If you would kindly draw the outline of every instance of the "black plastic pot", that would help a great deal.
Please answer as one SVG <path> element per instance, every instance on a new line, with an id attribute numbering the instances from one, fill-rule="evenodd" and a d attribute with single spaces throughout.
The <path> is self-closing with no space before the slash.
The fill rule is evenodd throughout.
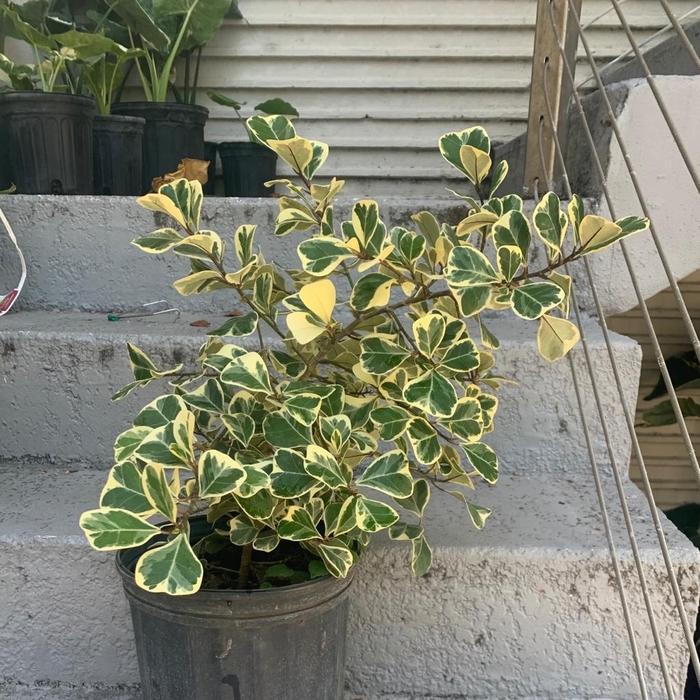
<path id="1" fill-rule="evenodd" d="M 347 613 L 352 576 L 342 580 L 327 578 L 284 588 L 250 591 L 201 591 L 191 596 L 174 597 L 146 592 L 136 586 L 132 571 L 143 547 L 118 553 L 117 565 L 131 609 L 144 700 L 343 700 Z M 206 521 L 192 520 L 193 541 L 212 531 Z"/>
<path id="2" fill-rule="evenodd" d="M 119 115 L 96 115 L 93 130 L 94 144 L 93 151 L 94 173 L 94 195 L 137 195 L 141 193 L 142 173 L 142 158 L 143 138 L 145 122 L 142 118 Z"/>
<path id="3" fill-rule="evenodd" d="M 224 142 L 219 144 L 219 153 L 221 161 L 225 196 L 230 197 L 271 197 L 274 189 L 265 187 L 264 183 L 276 178 L 277 155 L 265 146 L 248 142 Z"/>
<path id="4" fill-rule="evenodd" d="M 142 192 L 150 192 L 153 179 L 175 171 L 183 157 L 203 159 L 204 153 L 204 128 L 209 112 L 202 106 L 170 103 L 132 102 L 115 104 L 112 109 L 113 114 L 138 117 L 145 119 L 143 147 Z"/>
<path id="5" fill-rule="evenodd" d="M 31 92 L 10 92 L 0 94 L 0 118 L 6 132 L 10 166 L 9 177 L 16 186 L 18 192 L 26 194 L 91 194 L 93 189 L 93 120 L 96 109 L 95 103 L 91 98 L 57 93 Z"/>
<path id="6" fill-rule="evenodd" d="M 209 141 L 204 141 L 204 160 L 209 161 L 208 174 L 208 179 L 207 184 L 202 188 L 205 195 L 213 196 L 216 192 L 216 163 L 218 147 L 218 143 Z"/>

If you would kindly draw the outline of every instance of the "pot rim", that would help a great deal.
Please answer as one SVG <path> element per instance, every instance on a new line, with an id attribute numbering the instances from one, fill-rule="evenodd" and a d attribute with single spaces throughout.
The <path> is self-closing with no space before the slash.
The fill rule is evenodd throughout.
<path id="1" fill-rule="evenodd" d="M 114 103 L 112 106 L 112 110 L 121 106 L 136 107 L 143 109 L 160 107 L 161 108 L 166 107 L 170 109 L 176 108 L 182 111 L 187 111 L 210 114 L 208 108 L 202 105 L 198 105 L 186 104 L 172 101 L 160 102 L 140 100 L 141 101 L 129 101 Z"/>

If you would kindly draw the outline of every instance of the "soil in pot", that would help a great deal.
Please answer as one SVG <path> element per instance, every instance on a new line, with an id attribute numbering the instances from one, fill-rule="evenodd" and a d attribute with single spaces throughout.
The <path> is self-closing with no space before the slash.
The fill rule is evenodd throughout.
<path id="1" fill-rule="evenodd" d="M 145 122 L 142 118 L 119 115 L 97 115 L 93 125 L 94 144 L 93 152 L 94 172 L 94 194 L 99 195 L 116 195 L 129 196 L 141 194 L 142 172 L 142 159 L 143 137 Z"/>
<path id="2" fill-rule="evenodd" d="M 265 187 L 265 182 L 275 179 L 276 175 L 277 155 L 265 146 L 248 142 L 224 142 L 219 144 L 219 153 L 221 161 L 225 196 L 230 197 L 269 197 L 273 195 L 274 189 Z"/>
<path id="3" fill-rule="evenodd" d="M 208 179 L 207 183 L 203 188 L 204 195 L 214 196 L 216 192 L 216 166 L 217 162 L 218 143 L 209 141 L 204 141 L 204 160 L 209 161 L 208 172 Z"/>
<path id="4" fill-rule="evenodd" d="M 145 120 L 143 142 L 142 193 L 150 192 L 153 179 L 175 171 L 183 158 L 204 159 L 204 128 L 208 115 L 208 110 L 202 106 L 169 103 L 134 102 L 114 104 L 112 109 L 113 114 L 139 117 Z"/>
<path id="5" fill-rule="evenodd" d="M 132 570 L 143 548 L 121 552 L 116 559 L 131 608 L 144 700 L 289 700 L 294 697 L 309 700 L 343 700 L 346 627 L 351 578 L 340 580 L 328 576 L 309 582 L 266 590 L 202 590 L 194 595 L 174 597 L 146 592 L 136 586 Z M 192 540 L 200 539 L 212 530 L 206 521 L 192 520 L 191 524 Z M 289 542 L 289 548 L 274 556 L 291 556 L 290 564 L 294 563 L 292 551 L 304 551 Z M 234 556 L 228 563 L 232 567 L 238 566 Z"/>
<path id="6" fill-rule="evenodd" d="M 93 120 L 96 109 L 95 103 L 91 98 L 58 93 L 30 92 L 10 92 L 0 95 L 0 119 L 6 131 L 10 165 L 9 176 L 20 194 L 91 194 L 93 190 Z"/>

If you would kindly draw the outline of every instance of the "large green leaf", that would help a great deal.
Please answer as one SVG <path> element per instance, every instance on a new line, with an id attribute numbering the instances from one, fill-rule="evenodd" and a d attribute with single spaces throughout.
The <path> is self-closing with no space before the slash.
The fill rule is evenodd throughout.
<path id="1" fill-rule="evenodd" d="M 356 257 L 356 253 L 345 244 L 337 239 L 329 237 L 317 237 L 302 242 L 298 248 L 298 254 L 304 270 L 314 276 L 326 276 L 332 272 L 345 260 Z"/>
<path id="2" fill-rule="evenodd" d="M 464 246 L 455 248 L 450 252 L 444 278 L 451 287 L 458 288 L 481 286 L 498 282 L 500 278 L 498 274 L 484 254 L 472 247 Z"/>
<path id="3" fill-rule="evenodd" d="M 512 297 L 513 308 L 516 314 L 522 318 L 529 320 L 537 319 L 560 304 L 564 299 L 565 295 L 560 286 L 550 282 L 531 282 L 521 284 L 513 290 Z"/>
<path id="4" fill-rule="evenodd" d="M 302 541 L 314 539 L 319 539 L 320 535 L 311 516 L 307 510 L 299 506 L 290 506 L 285 515 L 278 523 L 278 533 L 281 538 L 294 541 Z"/>
<path id="5" fill-rule="evenodd" d="M 400 450 L 393 450 L 374 460 L 356 481 L 357 485 L 363 485 L 397 498 L 407 498 L 411 495 L 413 488 L 413 482 L 406 457 Z"/>
<path id="6" fill-rule="evenodd" d="M 272 393 L 269 374 L 263 359 L 258 352 L 250 352 L 243 355 L 233 358 L 221 374 L 220 378 L 222 382 L 239 386 L 252 391 L 261 391 L 268 394 Z"/>
<path id="7" fill-rule="evenodd" d="M 158 26 L 149 12 L 145 9 L 145 5 L 139 0 L 117 0 L 113 4 L 113 8 L 116 12 L 132 30 L 159 51 L 165 52 L 169 47 L 171 40 L 169 36 L 162 30 Z"/>
<path id="8" fill-rule="evenodd" d="M 465 339 L 457 342 L 450 346 L 440 362 L 440 366 L 456 372 L 470 372 L 478 368 L 480 362 L 479 351 L 474 342 L 470 339 Z"/>
<path id="9" fill-rule="evenodd" d="M 153 506 L 146 496 L 142 484 L 141 471 L 137 465 L 129 460 L 116 465 L 111 470 L 107 481 L 100 496 L 100 507 L 124 510 L 147 517 L 153 514 L 154 510 Z"/>
<path id="10" fill-rule="evenodd" d="M 360 361 L 363 370 L 369 374 L 378 375 L 388 374 L 399 367 L 412 354 L 407 349 L 397 343 L 380 336 L 369 336 L 362 339 L 360 344 L 361 350 Z"/>
<path id="11" fill-rule="evenodd" d="M 306 456 L 304 464 L 304 468 L 308 474 L 322 482 L 331 489 L 336 489 L 348 486 L 352 478 L 352 473 L 348 467 L 343 464 L 339 464 L 335 457 L 328 451 L 316 445 L 308 445 L 306 452 Z"/>
<path id="12" fill-rule="evenodd" d="M 371 414 L 371 420 L 375 425 L 379 432 L 381 439 L 387 441 L 393 441 L 405 432 L 412 417 L 406 410 L 396 406 L 385 406 L 374 409 Z"/>
<path id="13" fill-rule="evenodd" d="M 223 496 L 230 493 L 236 492 L 238 487 L 246 480 L 246 473 L 242 465 L 226 454 L 217 450 L 208 450 L 200 455 L 199 466 L 199 494 L 203 497 L 210 497 Z"/>
<path id="14" fill-rule="evenodd" d="M 153 593 L 166 593 L 170 595 L 188 595 L 196 593 L 199 589 L 203 575 L 203 566 L 193 551 L 186 533 L 181 533 L 168 543 L 148 551 L 142 555 L 137 564 L 134 573 L 137 585 L 142 588 Z"/>
<path id="15" fill-rule="evenodd" d="M 79 523 L 92 547 L 99 550 L 116 550 L 143 545 L 160 532 L 160 528 L 152 525 L 142 518 L 126 510 L 110 508 L 103 508 L 85 512 L 81 515 Z"/>
<path id="16" fill-rule="evenodd" d="M 272 495 L 277 498 L 288 499 L 298 498 L 320 486 L 319 481 L 307 472 L 304 465 L 304 456 L 298 452 L 286 449 L 279 449 L 275 451 L 273 472 L 270 474 Z"/>
<path id="17" fill-rule="evenodd" d="M 263 432 L 266 440 L 275 447 L 282 448 L 290 448 L 305 447 L 312 442 L 311 430 L 309 426 L 304 425 L 287 414 L 279 411 L 267 415 L 263 424 Z"/>
<path id="18" fill-rule="evenodd" d="M 496 454 L 492 448 L 482 443 L 474 443 L 472 444 L 462 444 L 461 446 L 465 453 L 470 463 L 473 467 L 488 483 L 493 484 L 498 480 L 498 459 Z"/>
<path id="19" fill-rule="evenodd" d="M 561 253 L 568 224 L 568 220 L 561 208 L 560 200 L 554 192 L 548 192 L 543 197 L 536 207 L 534 212 L 533 219 L 534 225 L 537 232 L 546 245 L 554 252 Z"/>
<path id="20" fill-rule="evenodd" d="M 399 520 L 399 515 L 395 510 L 385 503 L 360 496 L 356 499 L 355 510 L 358 527 L 365 532 L 374 533 L 390 527 Z"/>
<path id="21" fill-rule="evenodd" d="M 153 12 L 159 20 L 173 15 L 178 16 L 189 15 L 190 19 L 187 28 L 187 34 L 182 46 L 182 50 L 204 46 L 221 25 L 231 7 L 231 0 L 152 0 Z"/>
<path id="22" fill-rule="evenodd" d="M 417 460 L 423 464 L 428 465 L 434 464 L 441 457 L 441 448 L 436 431 L 424 418 L 415 418 L 409 425 L 408 432 L 409 438 Z"/>
<path id="23" fill-rule="evenodd" d="M 448 417 L 454 412 L 457 401 L 457 397 L 455 389 L 451 382 L 435 370 L 431 370 L 406 384 L 403 393 L 404 399 L 410 404 L 432 415 L 439 417 Z"/>

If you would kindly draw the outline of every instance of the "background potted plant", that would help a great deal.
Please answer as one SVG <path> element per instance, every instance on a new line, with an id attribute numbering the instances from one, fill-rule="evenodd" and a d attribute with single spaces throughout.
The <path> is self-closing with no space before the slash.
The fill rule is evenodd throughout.
<path id="1" fill-rule="evenodd" d="M 0 121 L 7 139 L 8 161 L 10 165 L 9 178 L 16 184 L 18 192 L 29 194 L 91 194 L 93 166 L 92 131 L 95 103 L 91 98 L 80 95 L 81 87 L 76 62 L 82 53 L 61 42 L 64 34 L 47 34 L 37 29 L 21 17 L 22 6 L 0 6 L 7 32 L 31 46 L 36 59 L 35 65 L 18 65 L 0 54 L 0 70 L 6 81 L 5 91 L 0 94 Z M 25 11 L 36 9 L 32 3 Z"/>
<path id="2" fill-rule="evenodd" d="M 345 183 L 336 179 L 318 185 L 314 177 L 329 155 L 327 145 L 297 136 L 291 121 L 280 116 L 247 120 L 250 131 L 292 167 L 300 185 L 287 179 L 274 234 L 306 231 L 314 234 L 298 245 L 300 269 L 285 270 L 265 260 L 255 243 L 256 226 L 241 225 L 235 233 L 231 268 L 221 237 L 200 227 L 201 184 L 180 179 L 139 200 L 145 208 L 169 215 L 178 228 L 163 228 L 133 241 L 152 255 L 171 251 L 192 261 L 190 273 L 173 284 L 183 296 L 228 288 L 248 311 L 210 333 L 193 366 L 160 369 L 139 348 L 128 346 L 135 379 L 114 398 L 162 378 L 170 380 L 171 391 L 147 405 L 115 443 L 115 463 L 101 496 L 100 508 L 82 514 L 81 526 L 95 549 L 119 551 L 118 566 L 132 610 L 145 700 L 171 700 L 176 697 L 229 698 L 227 684 L 247 700 L 342 700 L 346 600 L 355 564 L 377 531 L 410 544 L 412 570 L 420 576 L 430 568 L 432 556 L 424 528 L 424 516 L 433 487 L 463 502 L 475 527 L 483 528 L 489 512 L 466 497 L 477 478 L 493 484 L 498 478 L 497 453 L 482 440 L 493 429 L 499 401 L 494 393 L 505 380 L 493 372 L 498 339 L 485 328 L 481 313 L 492 308 L 536 322 L 540 353 L 551 362 L 566 356 L 580 336 L 568 318 L 571 280 L 560 268 L 649 226 L 647 220 L 632 216 L 615 222 L 584 213 L 581 199 L 575 196 L 565 215 L 554 192 L 545 194 L 529 223 L 518 196 L 496 197 L 508 166 L 499 162 L 487 197 L 484 182 L 491 168 L 490 141 L 480 126 L 440 138 L 441 154 L 475 185 L 480 200 L 464 197 L 471 209 L 459 226 L 441 225 L 428 211 L 415 214 L 416 231 L 384 225 L 376 201 L 356 202 L 350 220 L 335 226 L 333 202 Z M 534 231 L 546 248 L 546 261 L 530 266 Z"/>
<path id="3" fill-rule="evenodd" d="M 270 197 L 274 192 L 274 187 L 268 187 L 264 184 L 276 178 L 277 154 L 260 142 L 249 128 L 241 113 L 242 108 L 247 103 L 242 103 L 215 91 L 208 91 L 209 98 L 217 104 L 232 108 L 245 129 L 248 138 L 248 142 L 222 142 L 217 146 L 221 162 L 225 197 Z M 267 116 L 277 115 L 288 117 L 299 117 L 298 111 L 289 103 L 279 98 L 274 98 L 254 106 L 255 110 Z"/>
<path id="4" fill-rule="evenodd" d="M 182 158 L 204 159 L 204 128 L 209 110 L 195 104 L 201 49 L 220 26 L 224 18 L 234 5 L 233 0 L 187 0 L 175 3 L 168 0 L 154 0 L 148 3 L 137 0 L 117 0 L 109 6 L 122 22 L 129 36 L 131 48 L 141 49 L 143 53 L 134 61 L 145 96 L 146 102 L 125 102 L 113 105 L 113 113 L 145 118 L 142 190 L 149 191 L 154 178 L 175 170 Z M 185 60 L 184 85 L 178 90 L 173 79 L 175 61 L 183 55 Z M 171 91 L 180 101 L 176 103 L 167 103 L 168 95 Z M 190 70 L 190 58 L 194 52 L 197 58 L 194 70 Z"/>

